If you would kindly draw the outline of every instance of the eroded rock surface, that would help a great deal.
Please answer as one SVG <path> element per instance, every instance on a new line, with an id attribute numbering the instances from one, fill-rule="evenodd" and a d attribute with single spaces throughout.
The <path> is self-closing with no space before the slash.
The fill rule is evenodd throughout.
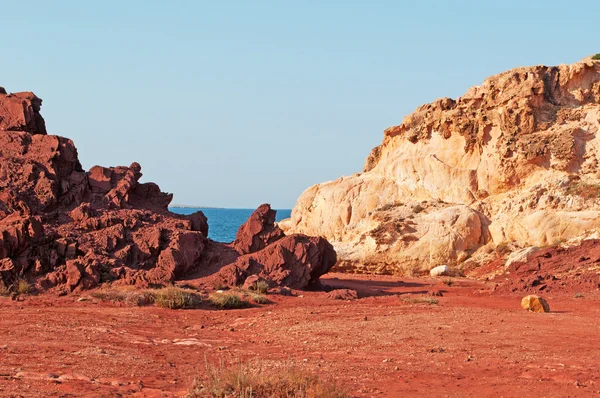
<path id="1" fill-rule="evenodd" d="M 79 162 L 76 148 L 70 139 L 47 135 L 44 120 L 39 113 L 42 101 L 32 93 L 7 94 L 0 88 L 0 285 L 11 286 L 21 279 L 33 280 L 39 290 L 56 289 L 70 292 L 93 288 L 104 282 L 144 286 L 170 284 L 202 266 L 208 267 L 229 265 L 224 259 L 231 258 L 237 265 L 229 267 L 246 276 L 256 272 L 273 284 L 302 288 L 315 281 L 335 263 L 335 253 L 324 239 L 297 235 L 287 237 L 274 225 L 275 213 L 268 205 L 261 206 L 241 228 L 230 257 L 221 257 L 208 249 L 220 248 L 218 244 L 209 240 L 207 219 L 202 212 L 181 216 L 167 210 L 173 195 L 165 193 L 154 183 L 140 183 L 141 166 L 134 162 L 129 166 L 107 167 L 95 166 L 86 172 Z M 234 284 L 241 280 L 239 275 L 230 279 Z"/>
<path id="2" fill-rule="evenodd" d="M 571 65 L 521 67 L 489 78 L 457 99 L 443 98 L 420 107 L 399 125 L 385 130 L 383 143 L 371 152 L 361 173 L 310 187 L 299 197 L 290 219 L 279 223 L 283 231 L 323 236 L 333 244 L 338 254 L 340 267 L 354 270 L 387 273 L 425 272 L 441 264 L 456 266 L 468 259 L 485 262 L 497 248 L 509 245 L 515 249 L 546 246 L 591 235 L 600 228 L 600 176 L 598 169 L 600 158 L 600 62 L 587 58 Z"/>

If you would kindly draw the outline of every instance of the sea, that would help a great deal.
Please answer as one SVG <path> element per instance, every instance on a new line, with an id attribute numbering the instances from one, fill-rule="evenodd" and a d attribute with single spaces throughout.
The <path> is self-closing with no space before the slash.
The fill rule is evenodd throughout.
<path id="1" fill-rule="evenodd" d="M 191 214 L 199 210 L 203 212 L 208 219 L 209 229 L 209 238 L 215 241 L 228 243 L 234 241 L 238 229 L 248 218 L 252 214 L 255 209 L 237 209 L 215 208 L 205 208 L 201 207 L 197 208 L 189 207 L 170 207 L 169 210 L 175 213 L 182 214 Z M 276 221 L 291 217 L 291 209 L 276 209 Z"/>

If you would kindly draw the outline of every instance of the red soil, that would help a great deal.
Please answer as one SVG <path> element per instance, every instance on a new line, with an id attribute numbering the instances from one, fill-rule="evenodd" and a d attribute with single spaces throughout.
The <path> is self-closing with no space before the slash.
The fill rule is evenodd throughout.
<path id="1" fill-rule="evenodd" d="M 596 347 L 600 347 L 600 296 L 597 291 L 588 291 L 580 299 L 555 290 L 545 295 L 553 312 L 546 314 L 529 313 L 520 308 L 521 294 L 490 295 L 494 285 L 457 278 L 451 287 L 432 279 L 404 279 L 333 274 L 321 279 L 328 286 L 358 290 L 360 299 L 352 301 L 326 299 L 324 292 L 298 292 L 296 297 L 270 295 L 273 304 L 242 310 L 215 311 L 208 307 L 196 310 L 171 310 L 154 307 L 126 307 L 99 302 L 94 299 L 79 302 L 74 295 L 56 298 L 47 294 L 26 298 L 23 303 L 0 297 L 0 396 L 183 396 L 196 376 L 202 377 L 206 361 L 227 363 L 260 359 L 266 367 L 292 361 L 326 379 L 336 379 L 350 388 L 352 395 L 360 397 L 437 396 L 592 396 L 600 392 L 600 362 Z M 443 293 L 438 304 L 419 303 L 405 298 L 430 297 L 422 295 L 435 288 Z"/>

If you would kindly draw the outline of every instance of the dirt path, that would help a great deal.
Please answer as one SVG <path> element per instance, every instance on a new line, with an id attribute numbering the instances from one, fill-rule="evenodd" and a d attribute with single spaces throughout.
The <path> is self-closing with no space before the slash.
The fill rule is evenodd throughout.
<path id="1" fill-rule="evenodd" d="M 463 280 L 449 287 L 432 280 L 400 280 L 390 277 L 363 277 L 335 274 L 323 280 L 331 286 L 359 288 L 362 298 L 351 302 L 325 299 L 323 292 L 301 293 L 301 297 L 270 296 L 274 304 L 244 310 L 216 311 L 208 309 L 190 310 L 170 310 L 153 307 L 121 307 L 91 300 L 78 302 L 76 297 L 29 297 L 23 303 L 0 298 L 0 396 L 122 396 L 167 397 L 184 395 L 195 377 L 203 373 L 206 362 L 260 360 L 267 367 L 291 361 L 326 378 L 335 378 L 350 387 L 354 397 L 440 396 L 551 397 L 600 395 L 600 294 L 587 292 L 582 299 L 556 293 L 547 297 L 554 312 L 546 315 L 524 312 L 519 306 L 520 296 L 490 296 L 487 286 Z M 433 285 L 445 292 L 437 305 L 417 302 Z"/>

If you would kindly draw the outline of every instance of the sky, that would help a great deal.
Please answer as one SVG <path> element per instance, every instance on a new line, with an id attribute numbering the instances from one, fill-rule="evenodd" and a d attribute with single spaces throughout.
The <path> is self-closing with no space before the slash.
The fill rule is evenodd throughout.
<path id="1" fill-rule="evenodd" d="M 250 208 L 269 202 L 276 208 L 291 208 L 302 192 L 311 185 L 360 172 L 371 149 L 382 141 L 384 128 L 402 123 L 402 118 L 420 105 L 442 97 L 456 98 L 491 75 L 517 66 L 572 63 L 600 51 L 598 20 L 600 1 L 509 0 L 499 1 L 259 1 L 110 1 L 2 1 L 0 84 L 10 92 L 32 91 L 44 100 L 42 111 L 49 133 L 73 139 L 83 167 L 142 164 L 143 181 L 157 182 L 163 191 L 174 193 L 174 204 Z"/>

